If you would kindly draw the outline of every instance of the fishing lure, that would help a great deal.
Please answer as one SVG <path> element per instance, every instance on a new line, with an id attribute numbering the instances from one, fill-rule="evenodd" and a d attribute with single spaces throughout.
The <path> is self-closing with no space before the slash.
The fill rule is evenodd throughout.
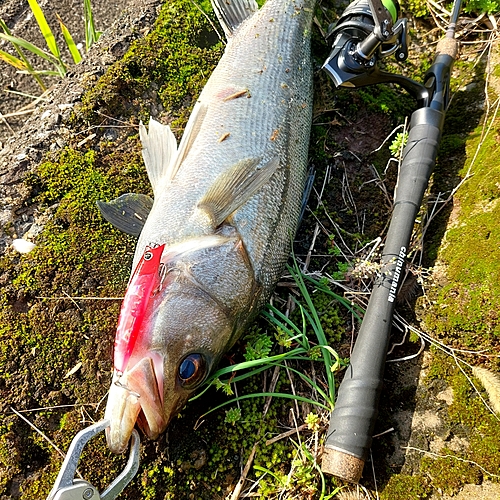
<path id="1" fill-rule="evenodd" d="M 134 272 L 127 288 L 120 312 L 114 346 L 114 366 L 119 376 L 123 373 L 134 349 L 149 300 L 161 285 L 162 275 L 162 268 L 161 257 L 166 244 L 153 247 L 147 247 Z"/>

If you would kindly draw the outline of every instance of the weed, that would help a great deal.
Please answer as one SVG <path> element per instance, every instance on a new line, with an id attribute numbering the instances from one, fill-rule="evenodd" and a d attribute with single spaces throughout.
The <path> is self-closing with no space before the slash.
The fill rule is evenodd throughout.
<path id="1" fill-rule="evenodd" d="M 402 151 L 406 144 L 408 139 L 408 132 L 398 132 L 389 147 L 391 153 L 394 158 L 400 158 Z"/>
<path id="2" fill-rule="evenodd" d="M 19 56 L 17 57 L 0 49 L 0 59 L 13 66 L 21 72 L 30 74 L 44 92 L 46 88 L 41 76 L 55 76 L 64 77 L 68 69 L 67 63 L 63 60 L 60 49 L 56 42 L 55 37 L 37 0 L 28 0 L 31 9 L 49 51 L 39 48 L 23 38 L 13 36 L 5 22 L 0 19 L 0 28 L 4 33 L 0 32 L 0 38 L 10 42 Z M 86 42 L 86 50 L 88 51 L 91 45 L 98 40 L 101 34 L 95 28 L 90 0 L 84 0 L 84 15 Z M 74 63 L 79 63 L 82 57 L 79 49 L 72 36 L 60 16 L 56 14 L 57 19 L 67 47 Z M 27 51 L 33 55 L 48 62 L 55 69 L 47 70 L 35 69 L 24 52 Z"/>
<path id="3" fill-rule="evenodd" d="M 467 13 L 474 13 L 479 14 L 483 13 L 490 14 L 498 13 L 500 10 L 500 2 L 497 0 L 469 0 L 464 3 L 463 11 Z"/>
<path id="4" fill-rule="evenodd" d="M 239 408 L 230 408 L 226 413 L 225 422 L 233 425 L 241 419 L 241 409 Z"/>

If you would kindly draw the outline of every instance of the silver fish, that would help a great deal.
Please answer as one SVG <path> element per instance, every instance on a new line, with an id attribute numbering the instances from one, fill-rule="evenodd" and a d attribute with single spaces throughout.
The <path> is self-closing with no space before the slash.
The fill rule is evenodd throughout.
<path id="1" fill-rule="evenodd" d="M 259 10 L 254 0 L 215 0 L 213 6 L 228 38 L 225 52 L 196 103 L 179 146 L 169 127 L 150 120 L 148 132 L 141 123 L 140 133 L 145 163 L 154 194 L 154 202 L 143 195 L 127 194 L 110 203 L 99 203 L 104 217 L 126 232 L 139 235 L 131 277 L 119 319 L 114 358 L 115 371 L 108 398 L 105 417 L 110 419 L 107 437 L 109 448 L 116 453 L 124 452 L 136 422 L 148 437 L 155 439 L 184 405 L 191 393 L 203 382 L 269 297 L 289 255 L 291 242 L 297 227 L 305 181 L 312 108 L 312 73 L 310 55 L 310 36 L 315 0 L 270 0 Z"/>

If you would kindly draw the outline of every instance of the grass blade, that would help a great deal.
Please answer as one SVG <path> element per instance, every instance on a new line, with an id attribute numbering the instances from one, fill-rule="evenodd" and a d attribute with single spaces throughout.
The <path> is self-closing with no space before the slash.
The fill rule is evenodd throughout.
<path id="1" fill-rule="evenodd" d="M 285 367 L 290 371 L 295 373 L 306 383 L 312 388 L 316 390 L 319 395 L 323 397 L 323 398 L 330 406 L 330 412 L 334 406 L 334 400 L 335 394 L 328 394 L 324 392 L 324 390 L 319 387 L 319 385 L 314 382 L 309 376 L 294 368 L 290 366 Z M 309 359 L 310 361 L 314 361 L 310 358 Z"/>
<path id="2" fill-rule="evenodd" d="M 199 398 L 203 394 L 211 387 L 216 379 L 220 379 L 225 375 L 230 374 L 230 380 L 233 382 L 239 381 L 259 373 L 277 364 L 284 360 L 303 360 L 305 352 L 302 348 L 296 348 L 290 351 L 275 355 L 250 361 L 246 361 L 225 367 L 219 369 L 211 375 L 207 379 L 203 384 L 204 388 L 195 395 L 191 397 L 189 401 Z M 238 375 L 234 375 L 240 371 L 252 369 L 251 371 Z"/>
<path id="3" fill-rule="evenodd" d="M 86 48 L 87 52 L 93 44 L 98 41 L 102 33 L 96 30 L 95 27 L 93 15 L 90 0 L 84 0 L 84 14 L 85 30 Z"/>
<path id="4" fill-rule="evenodd" d="M 20 46 L 11 40 L 11 42 L 19 56 L 20 60 L 24 62 L 27 72 L 32 75 L 37 82 L 41 88 L 44 93 L 47 90 L 45 85 L 39 76 L 35 74 L 32 66 L 29 61 L 24 54 Z M 12 36 L 11 32 L 5 22 L 0 18 L 0 27 L 3 31 L 6 36 Z"/>
<path id="5" fill-rule="evenodd" d="M 302 359 L 302 355 L 304 354 L 304 350 L 301 348 L 297 348 L 287 352 L 255 360 L 247 361 L 230 366 L 222 368 L 218 370 L 212 375 L 208 381 L 212 380 L 226 374 L 238 371 L 256 367 L 266 364 L 270 364 L 274 362 L 278 362 L 284 359 Z"/>
<path id="6" fill-rule="evenodd" d="M 74 40 L 69 31 L 58 14 L 56 16 L 60 25 L 61 31 L 64 37 L 66 43 L 73 59 L 74 63 L 77 64 L 81 61 L 82 57 L 80 53 Z"/>
<path id="7" fill-rule="evenodd" d="M 233 403 L 247 399 L 253 398 L 264 397 L 276 397 L 295 400 L 321 407 L 329 412 L 331 411 L 331 408 L 319 402 L 311 400 L 305 397 L 291 394 L 283 393 L 274 393 L 263 392 L 259 393 L 253 393 L 240 396 L 224 402 L 213 408 L 212 408 L 207 412 L 200 416 L 198 420 L 200 420 L 208 415 L 213 412 L 218 410 L 223 407 Z"/>
<path id="8" fill-rule="evenodd" d="M 313 312 L 314 320 L 308 311 L 304 311 L 313 329 L 318 340 L 319 345 L 323 347 L 322 351 L 326 372 L 327 379 L 328 383 L 329 391 L 332 396 L 332 402 L 335 398 L 335 384 L 334 375 L 332 369 L 332 362 L 330 349 L 324 348 L 328 346 L 328 343 L 315 309 L 311 312 Z M 311 300 L 309 296 L 309 300 Z"/>
<path id="9" fill-rule="evenodd" d="M 60 52 L 58 47 L 54 36 L 47 22 L 44 14 L 37 1 L 38 0 L 28 0 L 31 9 L 39 26 L 42 34 L 51 53 L 55 56 L 58 61 L 62 62 L 60 56 Z"/>
<path id="10" fill-rule="evenodd" d="M 267 318 L 271 323 L 276 325 L 285 330 L 291 334 L 291 331 L 288 327 L 292 328 L 298 335 L 302 335 L 303 333 L 292 320 L 276 308 L 270 304 L 268 304 L 267 307 L 273 314 L 268 313 L 266 310 L 263 310 L 261 314 Z M 277 321 L 276 317 L 281 318 Z"/>
<path id="11" fill-rule="evenodd" d="M 56 58 L 52 55 L 48 53 L 27 41 L 21 38 L 10 35 L 4 33 L 0 33 L 0 37 L 10 42 L 16 46 L 21 47 L 46 60 L 52 63 L 53 65 L 58 66 L 58 62 Z"/>
<path id="12" fill-rule="evenodd" d="M 302 296 L 305 300 L 309 310 L 304 309 L 304 313 L 306 316 L 314 331 L 320 345 L 327 346 L 328 342 L 325 335 L 316 309 L 313 303 L 304 281 L 303 276 L 295 260 L 294 263 L 294 268 L 288 266 L 289 270 L 298 286 Z M 323 349 L 323 357 L 326 368 L 326 374 L 330 393 L 334 400 L 335 394 L 335 384 L 334 375 L 331 369 L 332 365 L 331 354 L 328 349 Z"/>
<path id="13" fill-rule="evenodd" d="M 306 275 L 302 275 L 304 279 L 308 280 L 311 283 L 320 291 L 327 294 L 331 296 L 345 307 L 355 316 L 357 320 L 361 321 L 361 318 L 358 313 L 364 314 L 365 311 L 359 306 L 356 304 L 352 303 L 348 300 L 332 291 L 321 283 L 310 276 Z"/>
<path id="14" fill-rule="evenodd" d="M 253 469 L 268 474 L 274 478 L 278 484 L 285 488 L 286 485 L 286 476 L 284 477 L 279 477 L 279 476 L 268 469 L 258 465 L 253 465 Z"/>
<path id="15" fill-rule="evenodd" d="M 27 70 L 28 68 L 25 62 L 22 60 L 8 53 L 1 50 L 0 51 L 0 59 L 14 67 L 19 70 Z"/>
<path id="16" fill-rule="evenodd" d="M 203 384 L 204 388 L 189 398 L 189 402 L 193 401 L 199 398 L 213 386 L 214 386 L 217 379 L 226 384 L 232 382 L 230 383 L 235 383 L 255 375 L 270 368 L 266 365 L 255 369 L 249 372 L 244 372 L 242 375 L 236 376 L 231 375 L 226 381 L 222 381 L 219 377 L 215 376 L 218 372 L 211 377 Z"/>

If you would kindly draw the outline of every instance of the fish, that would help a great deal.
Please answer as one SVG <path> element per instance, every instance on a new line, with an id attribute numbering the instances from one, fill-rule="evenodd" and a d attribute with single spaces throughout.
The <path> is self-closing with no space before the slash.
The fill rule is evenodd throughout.
<path id="1" fill-rule="evenodd" d="M 115 454 L 124 452 L 136 424 L 148 438 L 156 439 L 185 405 L 189 397 L 212 373 L 223 355 L 230 349 L 269 299 L 288 259 L 300 216 L 302 197 L 306 181 L 313 98 L 310 41 L 315 0 L 269 0 L 259 9 L 254 0 L 213 0 L 212 5 L 228 40 L 224 53 L 195 103 L 179 145 L 169 127 L 151 118 L 147 127 L 141 123 L 139 132 L 144 162 L 153 191 L 153 199 L 141 193 L 127 193 L 110 202 L 97 202 L 104 218 L 123 231 L 138 237 L 130 278 L 119 317 L 113 357 L 114 369 L 104 417 L 111 422 L 106 432 L 108 446 Z"/>

